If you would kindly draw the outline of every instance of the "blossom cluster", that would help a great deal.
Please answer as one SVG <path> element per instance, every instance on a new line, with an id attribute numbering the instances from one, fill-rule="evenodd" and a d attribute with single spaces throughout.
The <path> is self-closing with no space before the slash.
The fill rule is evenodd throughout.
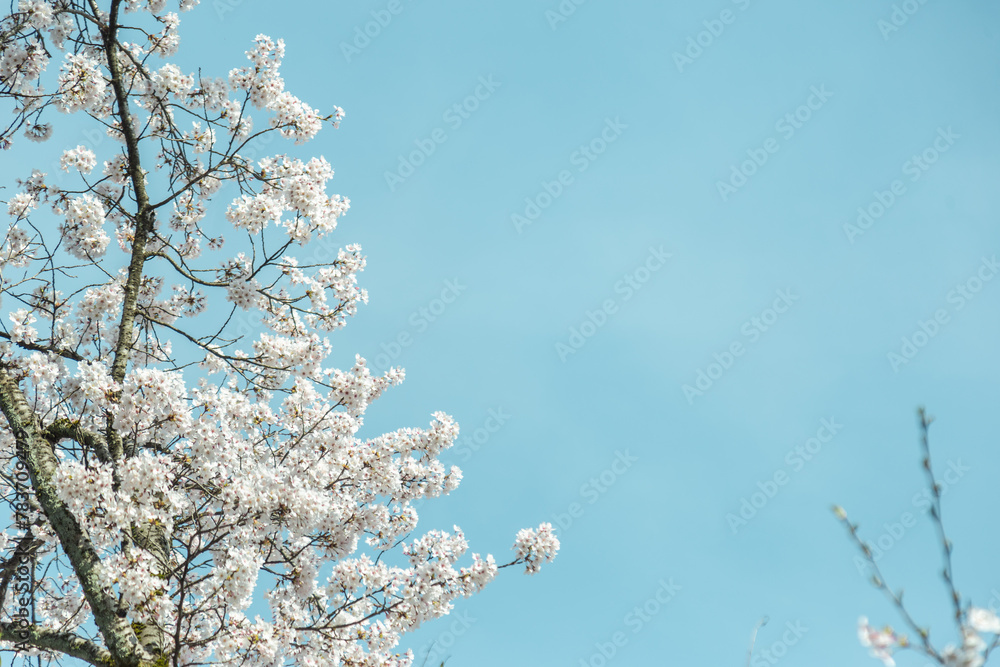
<path id="1" fill-rule="evenodd" d="M 67 205 L 64 215 L 64 222 L 60 228 L 66 251 L 78 259 L 92 259 L 100 257 L 106 250 L 110 239 L 103 227 L 105 221 L 106 211 L 101 201 L 91 194 L 86 194 L 81 197 L 72 198 Z"/>
<path id="2" fill-rule="evenodd" d="M 96 166 L 96 157 L 92 150 L 82 145 L 73 149 L 65 151 L 60 159 L 60 166 L 65 171 L 69 171 L 70 168 L 74 168 L 83 174 L 89 174 Z"/>
<path id="3" fill-rule="evenodd" d="M 970 607 L 965 616 L 965 620 L 961 627 L 962 641 L 959 646 L 948 645 L 941 653 L 942 664 L 946 667 L 982 667 L 985 663 L 985 653 L 989 643 L 980 635 L 985 634 L 992 635 L 991 643 L 1000 637 L 1000 618 L 993 611 L 984 608 Z M 867 617 L 860 617 L 858 627 L 858 635 L 862 646 L 870 649 L 872 656 L 878 658 L 888 667 L 894 667 L 896 663 L 893 655 L 896 650 L 909 647 L 910 643 L 904 635 L 897 635 L 891 627 L 877 629 L 869 625 Z"/>
<path id="4" fill-rule="evenodd" d="M 473 554 L 470 565 L 457 565 L 469 548 L 460 528 L 451 533 L 434 531 L 402 544 L 408 567 L 391 566 L 371 559 L 365 549 L 389 550 L 416 529 L 417 514 L 410 502 L 454 490 L 462 476 L 456 467 L 446 470 L 437 457 L 455 442 L 459 428 L 447 414 L 437 413 L 428 429 L 403 429 L 365 441 L 356 437 L 368 405 L 402 377 L 398 371 L 373 377 L 360 356 L 349 373 L 331 369 L 316 379 L 298 378 L 279 406 L 232 388 L 218 388 L 204 379 L 189 389 L 180 374 L 149 367 L 132 369 L 119 385 L 100 361 L 70 365 L 36 353 L 32 357 L 37 381 L 49 396 L 70 395 L 80 428 L 97 430 L 110 417 L 114 430 L 140 450 L 120 465 L 65 459 L 53 479 L 59 494 L 97 548 L 109 553 L 101 565 L 105 585 L 119 591 L 137 621 L 156 624 L 190 644 L 184 653 L 192 663 L 213 656 L 220 662 L 285 658 L 331 665 L 353 660 L 389 665 L 400 658 L 391 653 L 404 633 L 451 611 L 455 597 L 473 595 L 495 577 L 498 569 L 494 556 Z M 139 526 L 160 526 L 172 537 L 171 563 L 203 562 L 211 574 L 188 588 L 182 597 L 188 609 L 200 609 L 177 627 L 178 583 L 161 577 L 162 564 L 145 549 L 118 550 L 121 535 Z M 550 524 L 518 533 L 514 560 L 533 573 L 559 549 Z M 281 575 L 268 595 L 273 619 L 248 621 L 244 616 L 265 565 Z M 323 580 L 320 575 L 321 563 L 333 560 L 335 569 Z M 225 517 L 245 517 L 244 521 L 221 530 Z M 332 625 L 344 630 L 322 632 L 302 629 Z"/>
<path id="5" fill-rule="evenodd" d="M 86 53 L 75 54 L 71 53 L 66 56 L 59 79 L 59 109 L 66 113 L 85 111 L 100 112 L 106 103 L 107 85 L 100 67 L 100 61 L 93 55 Z"/>

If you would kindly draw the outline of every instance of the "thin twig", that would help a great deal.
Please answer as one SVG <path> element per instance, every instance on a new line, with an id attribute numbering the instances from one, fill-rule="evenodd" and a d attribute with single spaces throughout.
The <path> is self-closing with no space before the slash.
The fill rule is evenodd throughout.
<path id="1" fill-rule="evenodd" d="M 930 513 L 942 544 L 944 565 L 943 576 L 949 591 L 954 607 L 956 621 L 960 634 L 964 625 L 964 613 L 962 609 L 960 596 L 954 585 L 952 558 L 952 544 L 946 537 L 941 511 L 941 499 L 940 486 L 936 481 L 932 468 L 930 454 L 928 432 L 933 419 L 927 415 L 924 408 L 920 406 L 918 413 L 921 430 L 921 444 L 924 458 L 922 464 L 928 478 L 932 493 L 933 501 Z"/>
<path id="2" fill-rule="evenodd" d="M 753 631 L 747 657 L 747 667 L 750 667 L 753 649 L 755 644 L 757 633 L 762 626 L 766 625 L 769 620 L 769 616 L 764 615 L 758 622 Z"/>

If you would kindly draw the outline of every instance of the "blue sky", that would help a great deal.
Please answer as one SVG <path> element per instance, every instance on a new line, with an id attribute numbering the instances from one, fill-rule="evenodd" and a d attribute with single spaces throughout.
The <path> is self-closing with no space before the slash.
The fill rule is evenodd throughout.
<path id="1" fill-rule="evenodd" d="M 301 2 L 280 14 L 261 0 L 227 1 L 188 14 L 183 55 L 233 63 L 258 31 L 287 39 L 287 86 L 321 109 L 340 104 L 348 113 L 341 128 L 305 148 L 325 155 L 338 171 L 331 187 L 353 199 L 339 242 L 361 242 L 370 260 L 363 278 L 372 300 L 333 342 L 345 365 L 356 354 L 406 367 L 408 379 L 368 411 L 369 433 L 426 422 L 438 408 L 456 416 L 467 439 L 450 454 L 466 478 L 452 497 L 423 505 L 421 529 L 463 527 L 475 549 L 505 557 L 517 528 L 561 519 L 562 554 L 535 578 L 507 571 L 484 594 L 458 604 L 454 617 L 426 626 L 409 644 L 418 652 L 433 640 L 450 665 L 585 664 L 597 667 L 618 638 L 610 664 L 740 664 L 759 617 L 771 617 L 756 639 L 763 663 L 822 667 L 869 661 L 854 634 L 858 615 L 895 623 L 897 617 L 854 565 L 855 551 L 828 508 L 841 503 L 871 540 L 893 541 L 879 564 L 939 640 L 954 640 L 931 521 L 913 499 L 923 488 L 915 411 L 923 403 L 939 420 L 932 429 L 932 450 L 941 473 L 955 463 L 945 509 L 962 593 L 986 605 L 1000 584 L 990 553 L 1000 456 L 995 446 L 1000 282 L 975 282 L 1000 248 L 998 129 L 996 7 L 984 2 L 926 2 L 893 24 L 893 3 L 746 2 L 582 3 L 562 22 L 558 2 Z M 726 520 L 778 473 L 788 478 L 744 526 Z M 889 360 L 942 309 L 946 319 L 905 364 Z M 702 395 L 684 394 L 701 371 L 719 376 Z M 709 367 L 735 344 L 744 348 L 725 370 Z M 883 213 L 857 234 L 859 206 L 877 213 Z M 897 541 L 891 533 L 907 511 L 915 518 Z M 793 451 L 829 439 L 808 461 Z M 651 248 L 671 256 L 650 272 Z M 831 440 L 823 420 L 839 425 Z M 720 194 L 719 181 L 740 186 Z"/>
<path id="2" fill-rule="evenodd" d="M 1000 576 L 993 557 L 1000 449 L 996 447 L 1000 324 L 1000 189 L 997 5 L 980 0 L 835 3 L 749 0 L 665 3 L 369 0 L 351 3 L 207 0 L 182 19 L 182 68 L 219 76 L 238 65 L 256 33 L 286 39 L 286 87 L 323 111 L 342 105 L 347 119 L 298 152 L 324 155 L 337 170 L 331 189 L 353 200 L 335 239 L 365 249 L 370 303 L 333 339 L 336 363 L 348 368 L 355 353 L 405 367 L 408 379 L 371 406 L 366 435 L 428 422 L 436 409 L 457 417 L 463 442 L 445 458 L 464 469 L 465 481 L 450 497 L 422 505 L 420 530 L 461 525 L 474 550 L 505 558 L 518 528 L 560 522 L 561 556 L 534 578 L 506 570 L 486 591 L 411 637 L 415 652 L 436 640 L 449 666 L 691 664 L 740 665 L 759 617 L 771 618 L 756 637 L 760 664 L 808 665 L 876 664 L 856 642 L 857 616 L 898 624 L 895 612 L 857 569 L 854 549 L 829 507 L 843 505 L 868 539 L 889 545 L 878 564 L 940 645 L 954 640 L 932 522 L 923 510 L 916 407 L 924 404 L 936 418 L 930 438 L 936 469 L 950 476 L 944 508 L 960 591 L 983 606 L 1000 603 Z M 744 500 L 774 491 L 744 524 L 734 521 Z M 7 183 L 21 171 L 6 163 L 0 169 Z M 902 655 L 899 665 L 923 665 L 922 658 Z"/>

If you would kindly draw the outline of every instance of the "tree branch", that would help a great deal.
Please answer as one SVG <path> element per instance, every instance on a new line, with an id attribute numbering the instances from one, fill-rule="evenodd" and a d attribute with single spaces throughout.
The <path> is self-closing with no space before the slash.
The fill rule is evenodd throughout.
<path id="1" fill-rule="evenodd" d="M 91 448 L 103 463 L 107 463 L 111 461 L 109 449 L 105 439 L 101 434 L 81 428 L 79 421 L 73 421 L 66 418 L 60 418 L 48 426 L 43 433 L 43 437 L 50 442 L 54 442 L 64 438 L 70 439 Z"/>
<path id="2" fill-rule="evenodd" d="M 129 93 L 122 78 L 121 65 L 118 60 L 117 31 L 117 20 L 120 0 L 113 0 L 109 14 L 109 24 L 101 29 L 104 47 L 121 130 L 126 146 L 128 175 L 132 185 L 137 207 L 132 252 L 125 284 L 118 340 L 115 349 L 111 373 L 112 378 L 119 383 L 123 381 L 131 351 L 132 336 L 137 306 L 137 299 L 146 257 L 146 244 L 154 224 L 154 213 L 150 206 L 145 184 L 145 176 L 140 163 L 139 137 L 136 132 L 130 112 Z M 113 454 L 120 457 L 116 442 L 112 442 Z M 95 3 L 90 1 L 96 15 L 98 10 Z"/>
<path id="3" fill-rule="evenodd" d="M 41 345 L 17 340 L 14 344 L 26 350 L 44 352 L 50 352 L 62 357 L 76 361 L 83 361 L 84 357 L 76 352 L 52 346 Z M 0 338 L 11 340 L 10 334 L 4 332 L 0 332 Z"/>
<path id="4" fill-rule="evenodd" d="M 19 644 L 27 644 L 33 647 L 56 652 L 82 660 L 96 667 L 106 667 L 113 662 L 111 653 L 106 649 L 85 638 L 70 632 L 59 632 L 42 628 L 36 625 L 29 625 L 23 628 L 17 623 L 0 623 L 0 640 L 9 641 Z"/>
<path id="5" fill-rule="evenodd" d="M 149 656 L 139 643 L 127 619 L 120 617 L 113 591 L 102 586 L 100 574 L 101 562 L 94 546 L 66 505 L 59 497 L 53 479 L 58 463 L 52 444 L 45 438 L 41 427 L 27 400 L 6 368 L 0 368 L 0 408 L 5 416 L 15 440 L 17 455 L 27 466 L 36 498 L 57 535 L 61 546 L 69 559 L 94 616 L 94 620 L 104 638 L 115 664 L 120 667 L 136 667 Z"/>

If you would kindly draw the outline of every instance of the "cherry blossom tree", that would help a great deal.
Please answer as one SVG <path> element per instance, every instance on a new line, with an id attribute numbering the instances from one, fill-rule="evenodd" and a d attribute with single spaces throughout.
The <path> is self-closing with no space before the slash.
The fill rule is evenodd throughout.
<path id="1" fill-rule="evenodd" d="M 187 73 L 167 60 L 179 50 L 178 17 L 163 0 L 15 0 L 0 24 L 0 94 L 10 115 L 0 125 L 0 147 L 59 138 L 52 123 L 67 113 L 109 138 L 98 146 L 65 146 L 56 176 L 28 168 L 5 199 L 9 220 L 0 230 L 3 319 L 0 337 L 0 481 L 11 522 L 0 536 L 0 648 L 47 660 L 74 658 L 95 665 L 301 664 L 306 665 L 410 665 L 413 653 L 397 649 L 403 634 L 453 609 L 453 599 L 478 592 L 503 567 L 523 565 L 530 574 L 555 557 L 559 545 L 548 523 L 517 533 L 512 561 L 499 566 L 491 555 L 472 554 L 460 529 L 416 534 L 416 501 L 455 490 L 462 473 L 438 460 L 459 434 L 454 419 L 438 411 L 427 428 L 406 428 L 367 439 L 358 437 L 368 405 L 404 377 L 401 368 L 374 376 L 360 356 L 348 371 L 328 367 L 329 335 L 368 299 L 357 278 L 366 261 L 358 245 L 344 245 L 330 261 L 318 261 L 308 248 L 332 235 L 350 200 L 326 191 L 334 170 L 325 159 L 278 154 L 252 161 L 244 156 L 260 137 L 277 132 L 287 145 L 306 143 L 345 115 L 338 107 L 324 114 L 286 90 L 280 72 L 285 43 L 259 34 L 240 66 L 228 71 Z M 256 311 L 263 323 L 253 335 L 233 325 Z M 213 205 L 212 199 L 226 188 L 236 195 Z M 179 11 L 193 10 L 198 0 L 180 0 Z"/>
<path id="2" fill-rule="evenodd" d="M 834 513 L 845 525 L 851 539 L 859 549 L 870 572 L 873 585 L 884 593 L 897 609 L 905 625 L 913 634 L 913 639 L 887 625 L 880 629 L 871 625 L 866 617 L 860 617 L 858 625 L 858 637 L 862 645 L 870 650 L 872 656 L 881 660 L 886 667 L 895 667 L 894 653 L 908 649 L 923 655 L 936 664 L 945 667 L 981 667 L 987 663 L 992 652 L 1000 646 L 1000 619 L 993 608 L 976 607 L 964 598 L 956 588 L 952 560 L 953 544 L 947 537 L 942 516 L 942 487 L 934 475 L 929 444 L 929 429 L 933 420 L 922 407 L 918 412 L 919 424 L 921 429 L 922 467 L 926 474 L 930 506 L 929 511 L 942 547 L 943 568 L 941 572 L 947 589 L 953 619 L 961 639 L 960 645 L 950 644 L 941 649 L 937 648 L 931 640 L 930 629 L 919 624 L 904 604 L 902 589 L 896 590 L 890 587 L 877 563 L 873 546 L 861 538 L 858 525 L 850 522 L 844 509 L 838 506 L 834 507 Z"/>

